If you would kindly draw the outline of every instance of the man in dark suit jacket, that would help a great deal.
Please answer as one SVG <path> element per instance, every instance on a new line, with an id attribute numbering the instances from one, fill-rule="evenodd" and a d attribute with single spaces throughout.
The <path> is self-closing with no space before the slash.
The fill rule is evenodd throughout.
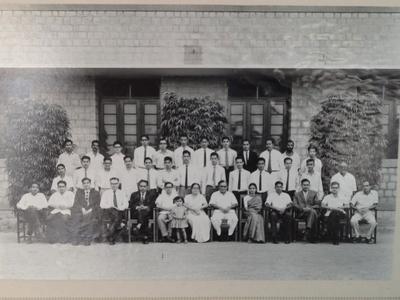
<path id="1" fill-rule="evenodd" d="M 248 140 L 244 140 L 243 143 L 243 150 L 239 152 L 238 153 L 238 157 L 243 157 L 244 161 L 244 169 L 248 170 L 250 173 L 254 172 L 257 168 L 257 164 L 258 154 L 255 152 L 250 150 L 250 141 Z"/>
<path id="2" fill-rule="evenodd" d="M 101 218 L 100 199 L 100 193 L 91 187 L 91 178 L 83 178 L 82 183 L 83 189 L 78 189 L 76 193 L 73 206 L 71 210 L 72 224 L 72 241 L 73 245 L 80 245 L 78 244 L 90 245 L 92 241 L 100 236 L 100 222 Z"/>
<path id="3" fill-rule="evenodd" d="M 131 218 L 138 220 L 137 226 L 133 228 L 133 232 L 141 236 L 144 244 L 148 244 L 149 232 L 149 220 L 152 216 L 152 212 L 154 207 L 153 195 L 148 191 L 148 184 L 146 180 L 140 180 L 138 184 L 139 191 L 132 193 L 130 199 L 129 204 L 129 208 L 131 212 Z"/>
<path id="4" fill-rule="evenodd" d="M 297 218 L 306 219 L 306 229 L 305 238 L 310 242 L 315 242 L 316 234 L 316 227 L 319 215 L 316 209 L 320 206 L 320 202 L 318 198 L 317 192 L 309 190 L 310 186 L 310 181 L 307 179 L 302 179 L 301 184 L 302 190 L 294 194 L 293 204 L 296 210 Z"/>

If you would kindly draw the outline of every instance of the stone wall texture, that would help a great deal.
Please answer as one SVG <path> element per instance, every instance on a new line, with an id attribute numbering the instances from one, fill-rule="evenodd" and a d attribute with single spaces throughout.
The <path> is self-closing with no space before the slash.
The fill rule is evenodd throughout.
<path id="1" fill-rule="evenodd" d="M 133 9 L 124 11 L 84 10 L 24 10 L 0 10 L 0 67 L 66 67 L 99 68 L 126 68 L 178 66 L 190 65 L 204 67 L 303 68 L 386 68 L 395 69 L 400 67 L 400 13 L 295 12 L 258 12 L 178 11 L 137 11 Z"/>

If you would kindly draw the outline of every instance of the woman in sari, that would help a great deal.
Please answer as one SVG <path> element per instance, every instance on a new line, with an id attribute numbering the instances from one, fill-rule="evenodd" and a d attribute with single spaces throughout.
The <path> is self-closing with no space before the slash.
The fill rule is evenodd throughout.
<path id="1" fill-rule="evenodd" d="M 262 203 L 261 196 L 256 194 L 257 188 L 256 184 L 252 183 L 248 187 L 249 194 L 244 197 L 243 202 L 247 219 L 244 228 L 243 235 L 245 239 L 248 239 L 248 242 L 265 243 L 264 223 L 264 219 L 261 213 L 262 207 Z"/>
<path id="2" fill-rule="evenodd" d="M 184 205 L 188 210 L 187 220 L 192 229 L 192 233 L 191 238 L 195 240 L 200 243 L 209 241 L 210 237 L 210 233 L 211 223 L 209 218 L 206 214 L 203 209 L 205 209 L 208 205 L 204 196 L 200 192 L 200 185 L 197 183 L 193 183 L 191 187 L 191 194 L 186 195 L 184 199 Z"/>

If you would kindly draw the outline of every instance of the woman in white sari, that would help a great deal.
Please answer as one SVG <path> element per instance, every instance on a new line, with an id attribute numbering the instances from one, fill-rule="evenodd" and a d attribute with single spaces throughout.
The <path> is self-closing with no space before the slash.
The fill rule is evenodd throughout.
<path id="1" fill-rule="evenodd" d="M 210 233 L 211 223 L 209 218 L 203 209 L 205 209 L 208 205 L 204 196 L 200 192 L 200 185 L 197 183 L 193 183 L 191 187 L 191 194 L 186 195 L 184 199 L 184 206 L 188 209 L 188 213 L 187 218 L 190 225 L 192 229 L 192 239 L 193 239 L 200 243 L 209 241 L 210 237 Z"/>

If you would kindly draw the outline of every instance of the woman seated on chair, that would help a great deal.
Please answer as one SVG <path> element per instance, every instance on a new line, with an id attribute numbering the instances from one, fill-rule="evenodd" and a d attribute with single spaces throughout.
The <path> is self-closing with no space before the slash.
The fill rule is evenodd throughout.
<path id="1" fill-rule="evenodd" d="M 200 243 L 209 241 L 210 237 L 210 233 L 211 223 L 209 218 L 203 210 L 208 207 L 207 202 L 205 198 L 200 192 L 200 185 L 197 183 L 193 183 L 191 186 L 191 194 L 186 195 L 184 202 L 184 206 L 188 209 L 188 213 L 187 218 L 190 225 L 192 229 L 192 233 L 191 238 L 195 240 Z"/>
<path id="2" fill-rule="evenodd" d="M 30 192 L 23 195 L 21 199 L 17 204 L 17 208 L 21 210 L 23 214 L 24 219 L 27 224 L 28 243 L 32 243 L 32 234 L 39 238 L 43 238 L 43 234 L 41 230 L 41 226 L 44 222 L 47 211 L 48 204 L 46 198 L 44 194 L 39 192 L 39 185 L 33 182 L 30 188 Z"/>
<path id="3" fill-rule="evenodd" d="M 249 194 L 244 197 L 243 202 L 245 213 L 247 217 L 243 232 L 244 239 L 248 239 L 248 243 L 249 242 L 265 243 L 264 221 L 264 217 L 260 214 L 262 209 L 262 200 L 260 195 L 256 194 L 257 188 L 256 183 L 251 183 L 248 188 Z"/>

